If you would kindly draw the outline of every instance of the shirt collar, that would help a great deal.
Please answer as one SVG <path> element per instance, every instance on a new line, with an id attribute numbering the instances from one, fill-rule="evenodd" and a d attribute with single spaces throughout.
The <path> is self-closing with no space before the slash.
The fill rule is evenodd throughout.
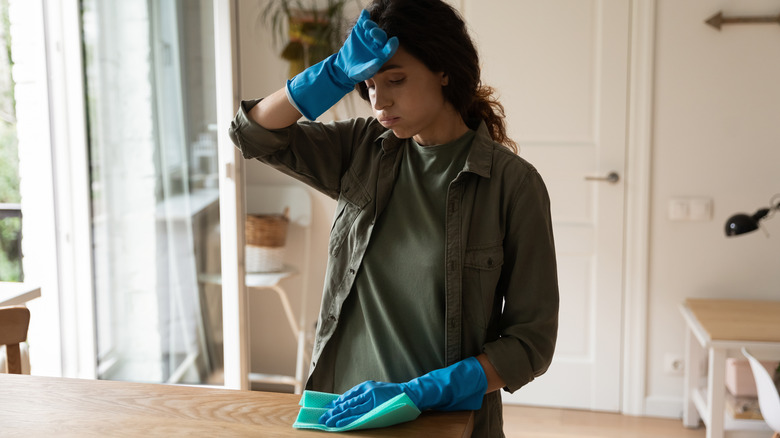
<path id="1" fill-rule="evenodd" d="M 475 136 L 468 156 L 465 163 L 463 171 L 471 172 L 485 178 L 490 178 L 492 163 L 492 157 L 495 144 L 491 137 L 485 122 L 477 120 L 472 120 L 467 123 L 471 130 L 478 123 Z"/>
<path id="2" fill-rule="evenodd" d="M 376 142 L 379 143 L 385 153 L 389 152 L 398 148 L 402 144 L 402 140 L 397 137 L 393 134 L 392 130 L 387 129 L 377 137 Z"/>

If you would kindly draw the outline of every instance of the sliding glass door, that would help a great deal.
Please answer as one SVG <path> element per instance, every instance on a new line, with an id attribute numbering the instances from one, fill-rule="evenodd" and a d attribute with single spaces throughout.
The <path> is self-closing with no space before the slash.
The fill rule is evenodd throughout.
<path id="1" fill-rule="evenodd" d="M 198 281 L 206 274 L 220 274 L 220 185 L 218 168 L 214 9 L 213 0 L 82 0 L 82 29 L 88 124 L 98 378 L 107 379 L 173 383 L 222 384 L 223 355 L 221 287 Z"/>

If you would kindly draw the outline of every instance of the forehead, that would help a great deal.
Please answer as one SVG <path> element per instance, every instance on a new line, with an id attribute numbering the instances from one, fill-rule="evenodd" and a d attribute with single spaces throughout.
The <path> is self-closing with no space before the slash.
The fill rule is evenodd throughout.
<path id="1" fill-rule="evenodd" d="M 427 67 L 418 59 L 407 52 L 403 47 L 399 47 L 393 57 L 392 57 L 382 66 L 378 72 L 380 74 L 389 71 L 402 69 L 407 70 L 413 70 L 422 68 L 427 70 Z"/>

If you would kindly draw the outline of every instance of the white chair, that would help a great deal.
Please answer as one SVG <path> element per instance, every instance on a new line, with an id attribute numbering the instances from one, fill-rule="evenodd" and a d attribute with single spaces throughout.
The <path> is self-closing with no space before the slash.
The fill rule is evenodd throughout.
<path id="1" fill-rule="evenodd" d="M 757 390 L 760 411 L 765 421 L 774 432 L 773 438 L 780 438 L 780 396 L 774 384 L 773 379 L 761 363 L 743 348 L 742 352 L 749 361 L 754 377 Z"/>

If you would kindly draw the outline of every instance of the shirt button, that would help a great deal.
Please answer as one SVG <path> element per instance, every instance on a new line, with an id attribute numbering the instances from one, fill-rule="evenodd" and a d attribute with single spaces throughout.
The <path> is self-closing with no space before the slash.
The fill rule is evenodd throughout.
<path id="1" fill-rule="evenodd" d="M 336 317 L 332 314 L 331 313 L 328 317 L 328 320 L 331 321 L 336 321 Z"/>
<path id="2" fill-rule="evenodd" d="M 354 275 L 355 274 L 355 270 L 353 269 L 349 269 L 349 273 L 350 275 Z"/>

